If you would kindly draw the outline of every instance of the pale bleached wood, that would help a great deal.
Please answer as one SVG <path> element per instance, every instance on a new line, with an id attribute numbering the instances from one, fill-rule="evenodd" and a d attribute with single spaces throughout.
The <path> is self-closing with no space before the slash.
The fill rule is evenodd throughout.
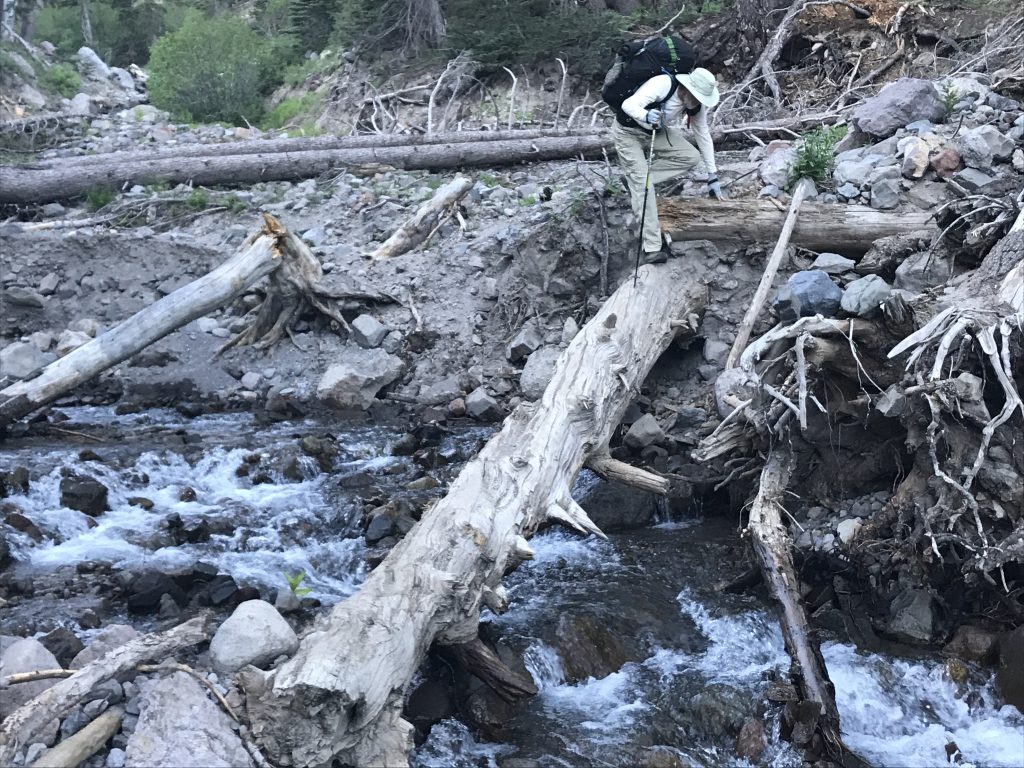
<path id="1" fill-rule="evenodd" d="M 82 763 L 101 749 L 110 738 L 120 729 L 124 713 L 121 707 L 114 707 L 102 713 L 86 726 L 47 751 L 32 764 L 31 768 L 76 768 Z"/>
<path id="2" fill-rule="evenodd" d="M 725 364 L 726 370 L 736 366 L 741 354 L 748 344 L 753 326 L 762 311 L 773 284 L 782 259 L 786 252 L 802 202 L 813 185 L 808 179 L 801 179 L 797 184 L 784 222 L 774 248 L 766 264 L 762 277 L 749 306 L 737 331 L 736 337 Z"/>
<path id="3" fill-rule="evenodd" d="M 867 206 L 835 204 L 804 201 L 791 238 L 793 244 L 810 250 L 835 252 L 854 257 L 862 256 L 878 238 L 921 230 L 939 231 L 929 212 L 917 209 L 882 211 Z M 744 244 L 775 241 L 786 217 L 785 212 L 763 198 L 715 200 L 700 198 L 663 198 L 658 201 L 660 226 L 676 242 L 699 240 Z"/>
<path id="4" fill-rule="evenodd" d="M 207 639 L 209 615 L 203 614 L 166 631 L 144 635 L 134 639 L 83 667 L 68 678 L 57 683 L 10 714 L 0 725 L 0 765 L 11 765 L 18 752 L 39 739 L 40 735 L 53 720 L 61 717 L 73 707 L 82 702 L 97 685 L 129 671 L 142 662 L 154 659 L 163 659 L 183 648 L 195 645 Z"/>
<path id="5" fill-rule="evenodd" d="M 669 479 L 665 477 L 618 460 L 605 453 L 592 456 L 587 463 L 587 467 L 592 470 L 606 480 L 617 482 L 645 491 L 664 496 L 668 495 L 670 484 Z"/>
<path id="6" fill-rule="evenodd" d="M 443 186 L 390 236 L 385 242 L 372 253 L 371 258 L 375 261 L 381 261 L 405 253 L 424 241 L 436 226 L 441 215 L 460 200 L 473 186 L 474 178 L 459 176 Z"/>
<path id="7" fill-rule="evenodd" d="M 360 766 L 406 766 L 412 729 L 400 716 L 405 689 L 433 643 L 459 644 L 476 639 L 481 604 L 488 593 L 492 601 L 503 574 L 521 558 L 532 556 L 525 539 L 550 517 L 555 506 L 587 528 L 569 494 L 575 477 L 591 456 L 601 453 L 650 368 L 675 336 L 677 323 L 704 306 L 708 298 L 700 270 L 686 263 L 641 267 L 636 285 L 627 279 L 564 351 L 541 400 L 519 406 L 506 420 L 502 428 L 456 478 L 447 493 L 373 571 L 356 594 L 334 607 L 304 639 L 295 657 L 269 673 L 246 667 L 241 674 L 253 733 L 271 761 L 290 766 L 326 765 L 333 761 Z"/>

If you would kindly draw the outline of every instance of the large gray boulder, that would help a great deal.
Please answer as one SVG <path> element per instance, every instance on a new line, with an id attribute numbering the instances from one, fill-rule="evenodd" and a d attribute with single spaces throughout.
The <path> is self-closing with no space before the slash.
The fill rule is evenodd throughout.
<path id="1" fill-rule="evenodd" d="M 759 167 L 759 175 L 766 184 L 773 185 L 781 189 L 788 185 L 790 172 L 796 157 L 796 150 L 790 141 L 772 141 L 767 148 L 767 155 Z"/>
<path id="2" fill-rule="evenodd" d="M 228 619 L 219 627 L 210 644 L 210 656 L 214 667 L 218 672 L 231 673 L 248 664 L 263 668 L 280 655 L 293 655 L 299 646 L 298 638 L 289 624 L 270 603 L 260 600 L 250 600 L 240 604 Z"/>
<path id="3" fill-rule="evenodd" d="M 902 78 L 885 86 L 879 93 L 863 102 L 853 113 L 852 121 L 859 131 L 876 137 L 883 138 L 890 136 L 900 128 L 919 120 L 940 121 L 944 117 L 945 111 L 943 103 L 933 83 L 928 80 L 909 78 Z"/>
<path id="4" fill-rule="evenodd" d="M 872 274 L 858 279 L 850 283 L 845 289 L 841 302 L 842 309 L 851 314 L 863 317 L 873 314 L 888 297 L 891 291 L 890 287 L 882 277 Z"/>
<path id="5" fill-rule="evenodd" d="M 890 613 L 887 625 L 887 631 L 901 641 L 915 643 L 928 643 L 939 632 L 942 622 L 942 609 L 935 598 L 925 590 L 906 589 L 895 597 L 890 606 Z"/>
<path id="6" fill-rule="evenodd" d="M 7 646 L 0 657 L 0 677 L 6 677 L 14 674 L 61 668 L 55 656 L 37 640 L 32 638 L 23 638 L 15 641 Z M 20 706 L 54 685 L 59 681 L 56 679 L 42 680 L 10 686 L 0 691 L 0 719 L 5 718 Z"/>
<path id="7" fill-rule="evenodd" d="M 353 340 L 361 347 L 369 349 L 379 347 L 390 330 L 373 316 L 366 314 L 360 314 L 351 324 Z"/>
<path id="8" fill-rule="evenodd" d="M 537 400 L 542 396 L 554 373 L 556 365 L 562 350 L 556 346 L 547 346 L 539 349 L 530 355 L 525 365 L 520 378 L 520 389 L 523 396 L 530 400 Z"/>
<path id="9" fill-rule="evenodd" d="M 629 447 L 638 450 L 664 441 L 665 435 L 657 420 L 651 413 L 642 416 L 632 424 L 623 438 L 623 443 Z"/>
<path id="10" fill-rule="evenodd" d="M 177 672 L 160 679 L 142 693 L 139 720 L 127 743 L 125 768 L 163 768 L 170 765 L 179 768 L 251 768 L 253 763 L 239 736 L 233 731 L 227 715 L 209 699 L 200 684 L 185 672 Z"/>
<path id="11" fill-rule="evenodd" d="M 963 161 L 968 167 L 986 170 L 990 169 L 994 161 L 1004 161 L 1010 159 L 1015 147 L 1015 142 L 991 125 L 983 125 L 966 131 L 957 141 L 957 147 Z"/>
<path id="12" fill-rule="evenodd" d="M 899 183 L 896 179 L 890 178 L 883 178 L 872 183 L 871 190 L 870 203 L 871 207 L 878 209 L 891 209 L 898 206 L 900 199 L 900 188 Z"/>
<path id="13" fill-rule="evenodd" d="M 97 55 L 93 49 L 83 46 L 78 50 L 76 55 L 84 70 L 89 71 L 104 79 L 109 78 L 111 73 L 110 69 L 106 63 Z"/>
<path id="14" fill-rule="evenodd" d="M 930 254 L 928 251 L 911 254 L 896 268 L 894 284 L 896 288 L 919 293 L 945 283 L 951 274 L 951 264 L 948 257 Z"/>
<path id="15" fill-rule="evenodd" d="M 17 379 L 24 378 L 53 359 L 54 356 L 40 351 L 35 345 L 27 342 L 15 342 L 4 347 L 0 352 L 0 377 L 7 376 Z"/>
<path id="16" fill-rule="evenodd" d="M 807 270 L 798 272 L 791 276 L 786 285 L 781 288 L 772 303 L 782 321 L 790 321 L 800 317 L 819 315 L 826 317 L 833 317 L 841 307 L 842 290 L 831 280 L 826 272 L 819 270 Z"/>
<path id="17" fill-rule="evenodd" d="M 380 389 L 400 378 L 405 369 L 403 360 L 380 349 L 366 349 L 356 346 L 348 345 L 340 363 L 331 366 L 325 372 L 317 385 L 317 397 L 326 403 L 344 408 L 369 408 Z"/>
<path id="18" fill-rule="evenodd" d="M 501 415 L 501 411 L 497 400 L 489 394 L 483 386 L 479 386 L 468 395 L 465 401 L 466 411 L 469 416 L 475 419 L 483 421 L 490 421 L 497 420 Z"/>

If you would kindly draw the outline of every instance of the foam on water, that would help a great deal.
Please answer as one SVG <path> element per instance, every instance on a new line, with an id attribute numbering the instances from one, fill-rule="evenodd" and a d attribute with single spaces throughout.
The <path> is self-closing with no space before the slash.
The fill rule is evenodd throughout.
<path id="1" fill-rule="evenodd" d="M 934 660 L 910 661 L 871 654 L 860 654 L 852 646 L 835 643 L 822 645 L 822 652 L 835 687 L 844 737 L 851 748 L 880 764 L 925 768 L 946 763 L 946 745 L 953 741 L 963 754 L 964 768 L 971 766 L 1018 768 L 1024 765 L 1024 716 L 1012 706 L 1000 706 L 991 681 L 975 688 L 969 704 L 965 693 L 945 673 L 943 664 Z"/>
<path id="2" fill-rule="evenodd" d="M 412 768 L 497 768 L 497 758 L 516 750 L 511 746 L 478 741 L 464 724 L 454 719 L 447 719 L 433 726 L 426 740 L 411 756 L 410 764 Z"/>

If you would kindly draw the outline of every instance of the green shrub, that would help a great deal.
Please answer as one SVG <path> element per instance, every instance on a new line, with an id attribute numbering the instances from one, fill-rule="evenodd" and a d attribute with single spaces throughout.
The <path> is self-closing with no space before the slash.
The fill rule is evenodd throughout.
<path id="1" fill-rule="evenodd" d="M 86 43 L 82 34 L 79 5 L 75 4 L 62 6 L 48 5 L 40 8 L 34 18 L 33 40 L 38 41 L 47 40 L 53 44 L 62 55 L 71 56 Z M 89 5 L 90 23 L 94 39 L 90 46 L 106 61 L 110 61 L 119 44 L 119 40 L 125 33 L 119 14 L 111 4 L 93 0 Z"/>
<path id="2" fill-rule="evenodd" d="M 107 187 L 97 186 L 89 189 L 86 193 L 86 203 L 90 210 L 97 211 L 105 207 L 115 198 L 115 194 L 113 190 Z"/>
<path id="3" fill-rule="evenodd" d="M 318 102 L 318 97 L 313 93 L 307 93 L 301 96 L 289 97 L 281 101 L 269 112 L 261 125 L 262 128 L 271 130 L 281 128 L 291 123 L 298 116 L 314 109 Z"/>
<path id="4" fill-rule="evenodd" d="M 153 46 L 148 66 L 150 74 L 148 85 L 151 102 L 157 107 L 167 110 L 183 121 L 225 121 L 238 125 L 244 118 L 254 122 L 258 121 L 263 111 L 262 95 L 271 81 L 270 70 L 272 60 L 267 42 L 238 17 L 205 18 L 192 13 L 178 30 L 162 37 Z"/>
<path id="5" fill-rule="evenodd" d="M 66 98 L 71 98 L 79 92 L 81 85 L 80 77 L 74 68 L 67 64 L 54 64 L 46 69 L 40 78 L 40 82 L 46 90 L 57 93 Z"/>
<path id="6" fill-rule="evenodd" d="M 846 135 L 846 126 L 823 126 L 804 135 L 797 144 L 795 161 L 790 169 L 789 180 L 790 186 L 803 177 L 808 177 L 819 183 L 830 178 L 834 165 L 834 145 Z"/>
<path id="7" fill-rule="evenodd" d="M 191 209 L 199 211 L 204 210 L 210 206 L 210 198 L 208 193 L 205 189 L 199 188 L 194 188 L 185 203 Z"/>
<path id="8" fill-rule="evenodd" d="M 946 83 L 941 89 L 944 113 L 943 118 L 944 121 L 949 119 L 953 112 L 955 105 L 960 101 L 962 94 L 952 83 Z"/>

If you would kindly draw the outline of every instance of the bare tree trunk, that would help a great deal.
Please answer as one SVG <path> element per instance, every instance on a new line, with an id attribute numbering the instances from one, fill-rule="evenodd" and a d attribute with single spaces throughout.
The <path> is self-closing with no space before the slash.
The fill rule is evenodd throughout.
<path id="1" fill-rule="evenodd" d="M 0 40 L 15 32 L 16 14 L 17 0 L 0 0 L 0 31 Z"/>
<path id="2" fill-rule="evenodd" d="M 81 29 L 84 41 L 86 45 L 92 47 L 94 44 L 94 40 L 91 22 L 89 6 L 88 4 L 89 0 L 79 0 L 80 11 Z"/>
<path id="3" fill-rule="evenodd" d="M 189 322 L 221 306 L 266 276 L 282 268 L 290 276 L 291 288 L 283 286 L 277 293 L 287 293 L 286 299 L 303 294 L 320 310 L 344 326 L 345 320 L 323 300 L 316 295 L 316 284 L 320 275 L 320 266 L 307 247 L 272 217 L 264 214 L 264 227 L 246 242 L 236 255 L 209 273 L 138 312 L 130 318 L 42 369 L 36 377 L 18 382 L 0 391 L 0 429 L 30 412 L 43 406 Z M 277 340 L 284 331 L 284 325 L 295 312 L 295 303 L 269 297 L 263 306 L 274 306 L 283 317 L 269 317 L 269 311 L 260 313 L 252 331 L 241 334 L 228 344 L 262 341 L 266 345 Z"/>
<path id="4" fill-rule="evenodd" d="M 638 283 L 626 281 L 566 349 L 540 402 L 521 405 L 506 421 L 503 428 L 462 471 L 443 500 L 433 507 L 373 572 L 355 595 L 337 605 L 312 634 L 305 637 L 296 656 L 269 674 L 248 667 L 241 675 L 253 732 L 272 760 L 288 766 L 324 765 L 334 761 L 361 766 L 406 766 L 412 727 L 400 718 L 405 690 L 432 643 L 448 645 L 472 642 L 477 636 L 481 606 L 502 610 L 501 580 L 508 567 L 532 555 L 526 540 L 545 521 L 568 523 L 579 530 L 600 533 L 569 493 L 576 474 L 591 456 L 600 455 L 644 377 L 690 314 L 703 308 L 707 293 L 696 270 L 670 265 L 640 268 Z"/>
<path id="5" fill-rule="evenodd" d="M 923 230 L 938 232 L 930 213 L 915 208 L 902 211 L 881 211 L 865 206 L 804 202 L 792 235 L 793 244 L 816 251 L 826 250 L 856 256 L 865 253 L 877 238 Z M 676 241 L 704 239 L 737 243 L 770 242 L 776 240 L 787 213 L 764 199 L 717 200 L 686 198 L 659 199 L 659 217 L 662 228 Z"/>
<path id="6" fill-rule="evenodd" d="M 405 4 L 405 12 L 404 16 L 406 44 L 407 48 L 412 51 L 418 51 L 424 48 L 435 48 L 441 45 L 446 38 L 447 30 L 446 21 L 439 0 L 402 0 Z"/>
<path id="7" fill-rule="evenodd" d="M 59 682 L 13 712 L 0 725 L 0 765 L 12 765 L 18 752 L 34 742 L 48 725 L 85 699 L 94 688 L 105 681 L 128 672 L 141 662 L 153 659 L 164 659 L 180 649 L 200 643 L 208 638 L 207 622 L 209 618 L 205 613 L 164 632 L 142 635 L 85 666 L 70 677 Z"/>
<path id="8" fill-rule="evenodd" d="M 513 163 L 601 155 L 610 143 L 610 137 L 597 135 L 588 137 L 539 139 L 528 141 L 495 141 L 448 145 L 330 150 L 186 159 L 175 158 L 153 161 L 113 162 L 80 168 L 38 170 L 27 167 L 0 167 L 0 203 L 29 203 L 76 197 L 95 187 L 120 189 L 139 184 L 190 182 L 197 185 L 242 184 L 274 180 L 306 178 L 354 166 L 388 166 L 405 169 L 439 169 L 463 166 L 498 166 Z"/>

